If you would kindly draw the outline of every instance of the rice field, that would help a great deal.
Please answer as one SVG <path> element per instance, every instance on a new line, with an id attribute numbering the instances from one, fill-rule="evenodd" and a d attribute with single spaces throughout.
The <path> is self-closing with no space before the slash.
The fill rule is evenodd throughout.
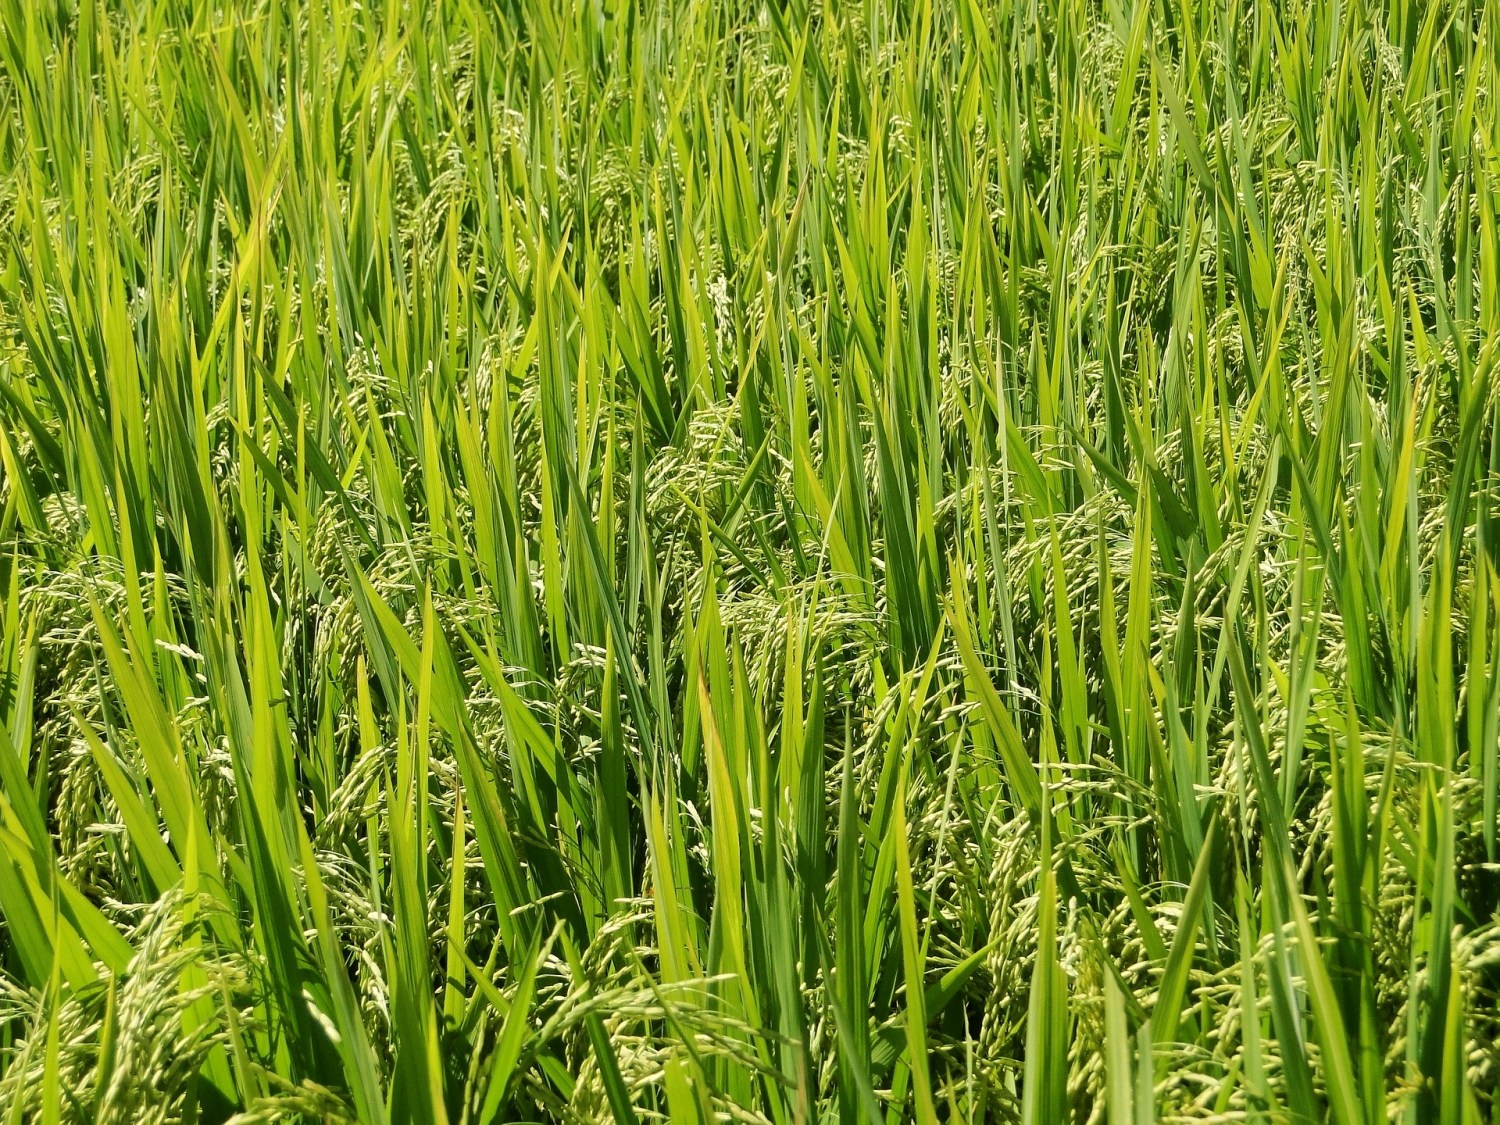
<path id="1" fill-rule="evenodd" d="M 0 1123 L 800 1123 L 1500 1123 L 1500 3 L 1457 0 L 0 0 Z"/>

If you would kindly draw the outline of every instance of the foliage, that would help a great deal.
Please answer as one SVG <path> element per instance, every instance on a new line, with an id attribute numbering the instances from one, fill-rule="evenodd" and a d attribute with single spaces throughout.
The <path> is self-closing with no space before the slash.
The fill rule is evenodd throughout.
<path id="1" fill-rule="evenodd" d="M 1000 1121 L 1500 1122 L 1500 375 L 1500 7 L 1485 0 L 675 0 L 182 0 L 0 0 L 0 794 L 0 1115 L 5 1122 Z"/>

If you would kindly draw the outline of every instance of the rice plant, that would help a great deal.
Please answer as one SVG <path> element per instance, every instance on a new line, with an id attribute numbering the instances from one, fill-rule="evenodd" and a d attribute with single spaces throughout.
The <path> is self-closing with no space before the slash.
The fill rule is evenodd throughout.
<path id="1" fill-rule="evenodd" d="M 1500 1123 L 1500 3 L 1457 0 L 0 0 L 0 1122 L 690 1123 Z"/>

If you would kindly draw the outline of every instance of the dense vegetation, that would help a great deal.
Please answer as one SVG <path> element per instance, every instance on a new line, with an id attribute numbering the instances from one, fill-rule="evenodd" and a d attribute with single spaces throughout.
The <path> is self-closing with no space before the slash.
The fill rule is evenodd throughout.
<path id="1" fill-rule="evenodd" d="M 962 1122 L 1500 1122 L 1500 374 L 1500 4 L 1467 0 L 0 0 L 0 1121 Z"/>

